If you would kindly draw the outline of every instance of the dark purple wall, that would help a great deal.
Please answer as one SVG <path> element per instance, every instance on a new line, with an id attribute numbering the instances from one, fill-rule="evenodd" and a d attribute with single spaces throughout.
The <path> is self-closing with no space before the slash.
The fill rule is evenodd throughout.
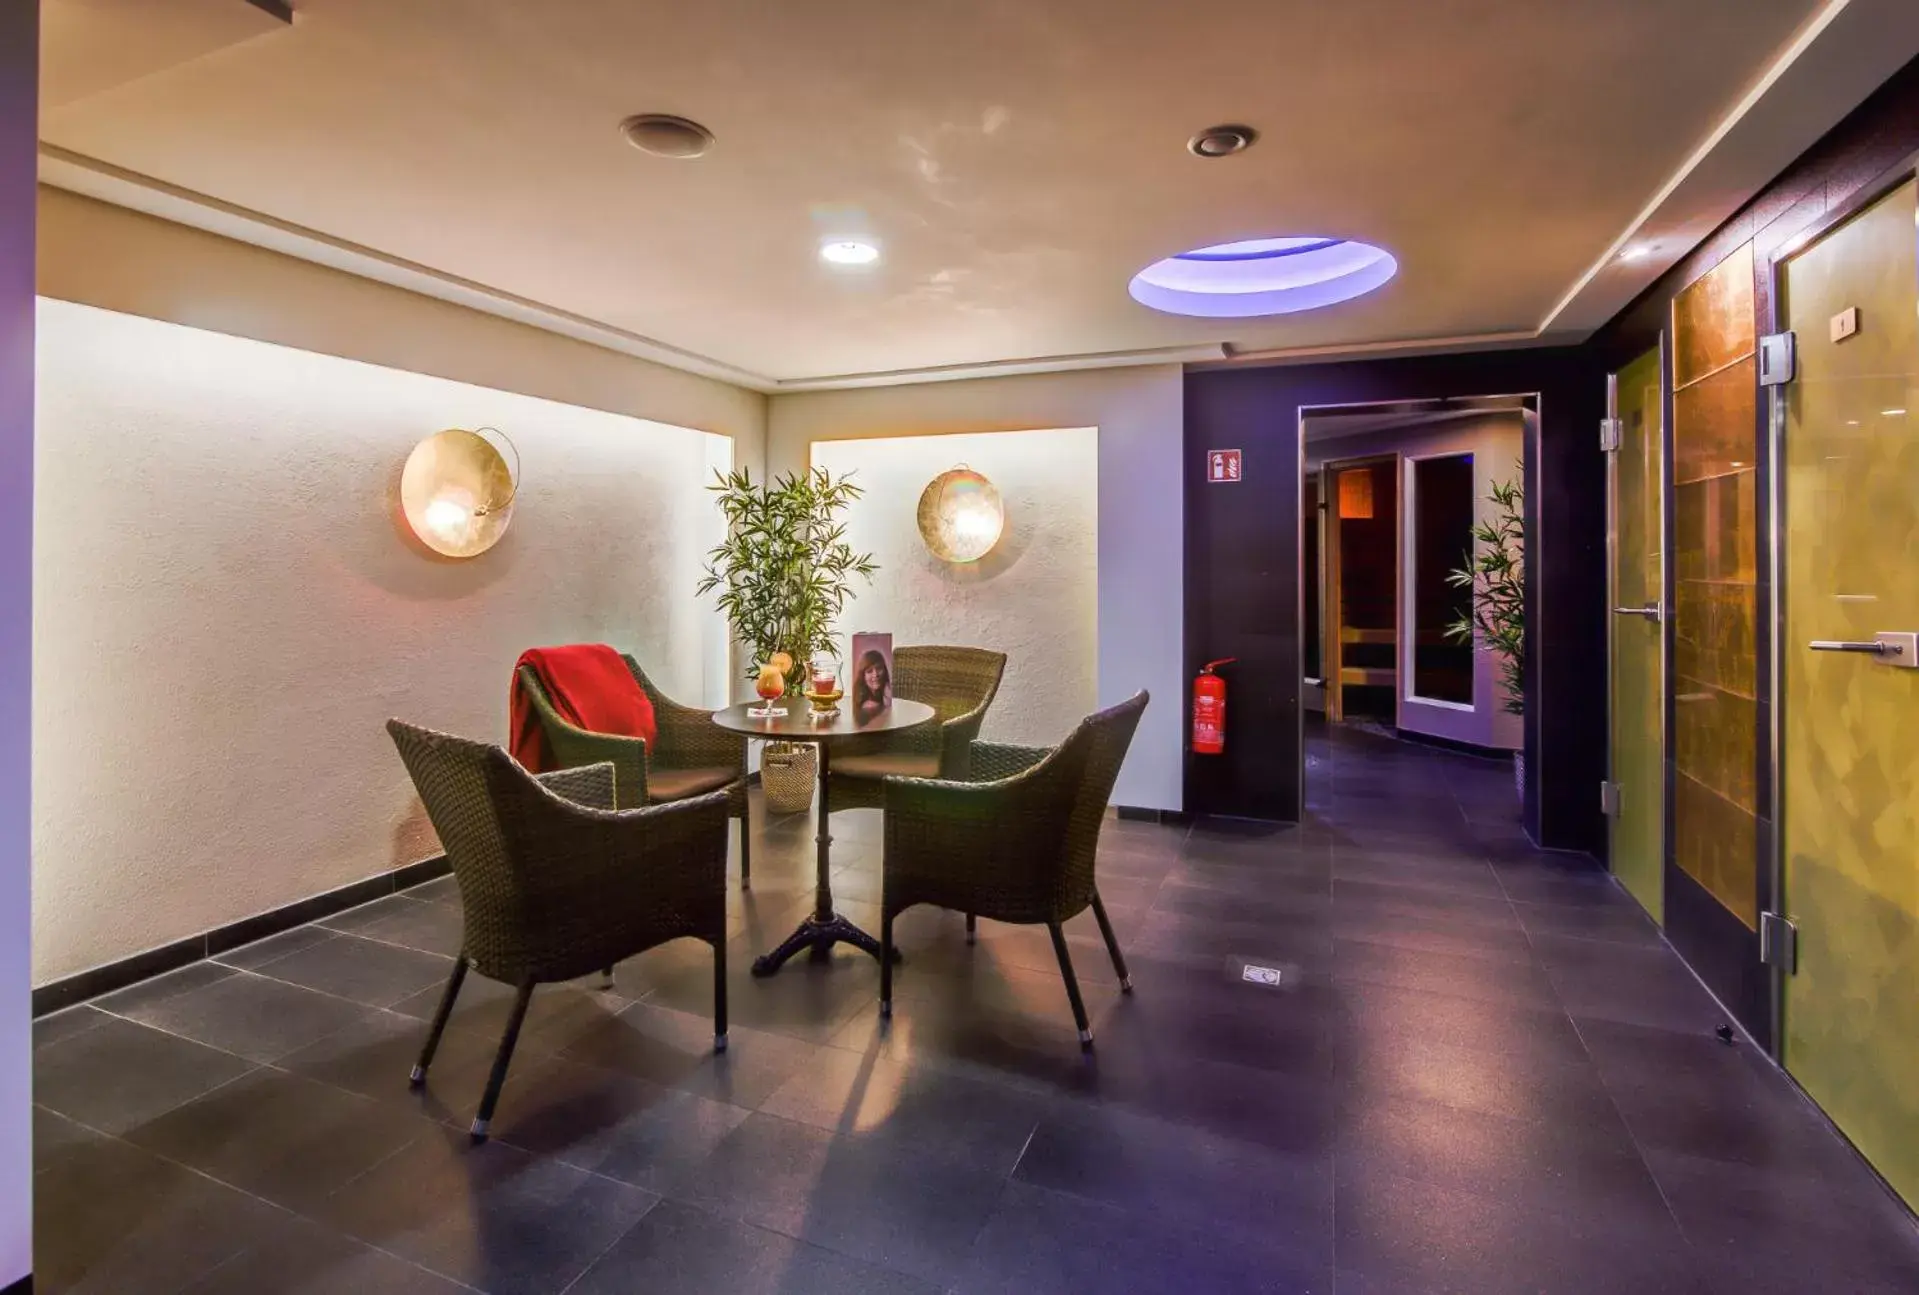
<path id="1" fill-rule="evenodd" d="M 1597 849 L 1603 838 L 1597 791 L 1605 769 L 1605 467 L 1596 436 L 1604 400 L 1603 378 L 1583 349 L 1541 348 L 1460 355 L 1188 372 L 1186 379 L 1187 520 L 1186 632 L 1189 666 L 1231 655 L 1227 753 L 1220 757 L 1188 757 L 1185 804 L 1191 812 L 1289 820 L 1300 817 L 1299 472 L 1298 420 L 1301 406 L 1538 392 L 1542 417 L 1527 444 L 1529 669 L 1527 824 L 1542 845 L 1583 850 Z M 1246 453 L 1242 483 L 1210 486 L 1204 479 L 1204 454 L 1211 448 L 1240 448 Z"/>

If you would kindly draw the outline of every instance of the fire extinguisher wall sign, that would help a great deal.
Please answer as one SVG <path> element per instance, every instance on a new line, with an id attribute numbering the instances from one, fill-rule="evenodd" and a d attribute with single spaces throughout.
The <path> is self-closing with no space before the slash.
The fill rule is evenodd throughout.
<path id="1" fill-rule="evenodd" d="M 1226 708 L 1226 681 L 1215 672 L 1217 667 L 1232 663 L 1237 658 L 1225 658 L 1206 663 L 1194 682 L 1193 690 L 1191 743 L 1194 754 L 1216 755 L 1223 753 L 1225 742 Z"/>

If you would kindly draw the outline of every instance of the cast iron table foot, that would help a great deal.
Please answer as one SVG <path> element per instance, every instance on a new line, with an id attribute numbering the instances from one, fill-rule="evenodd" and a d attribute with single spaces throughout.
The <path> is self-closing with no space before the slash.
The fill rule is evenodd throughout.
<path id="1" fill-rule="evenodd" d="M 791 958 L 802 950 L 808 950 L 814 960 L 826 960 L 836 943 L 846 943 L 863 951 L 877 959 L 881 953 L 879 941 L 844 917 L 837 914 L 823 921 L 816 916 L 810 916 L 774 950 L 757 958 L 752 965 L 752 973 L 757 977 L 772 976 Z M 894 949 L 893 962 L 901 962 L 899 950 Z"/>

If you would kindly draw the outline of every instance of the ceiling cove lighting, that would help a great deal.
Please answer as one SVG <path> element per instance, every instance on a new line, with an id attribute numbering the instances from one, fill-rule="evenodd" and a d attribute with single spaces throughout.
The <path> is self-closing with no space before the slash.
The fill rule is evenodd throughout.
<path id="1" fill-rule="evenodd" d="M 880 249 L 876 244 L 862 239 L 836 238 L 822 241 L 819 254 L 822 260 L 830 264 L 842 266 L 864 266 L 876 263 L 880 258 Z"/>
<path id="2" fill-rule="evenodd" d="M 1197 317 L 1240 318 L 1287 314 L 1330 306 L 1375 290 L 1396 275 L 1398 263 L 1390 253 L 1371 244 L 1326 237 L 1273 237 L 1238 241 L 1199 248 L 1156 262 L 1136 275 L 1129 286 L 1130 295 L 1142 304 L 1165 313 Z"/>

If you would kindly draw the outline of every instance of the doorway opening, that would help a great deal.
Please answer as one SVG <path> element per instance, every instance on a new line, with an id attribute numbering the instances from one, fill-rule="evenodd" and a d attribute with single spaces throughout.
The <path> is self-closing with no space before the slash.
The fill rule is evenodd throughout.
<path id="1" fill-rule="evenodd" d="M 1302 633 L 1303 691 L 1308 724 L 1357 729 L 1500 757 L 1523 747 L 1523 724 L 1500 667 L 1501 655 L 1475 620 L 1475 591 L 1486 587 L 1487 535 L 1500 527 L 1503 489 L 1521 487 L 1513 506 L 1523 511 L 1523 452 L 1539 411 L 1537 395 L 1521 394 L 1314 407 L 1302 410 Z"/>

